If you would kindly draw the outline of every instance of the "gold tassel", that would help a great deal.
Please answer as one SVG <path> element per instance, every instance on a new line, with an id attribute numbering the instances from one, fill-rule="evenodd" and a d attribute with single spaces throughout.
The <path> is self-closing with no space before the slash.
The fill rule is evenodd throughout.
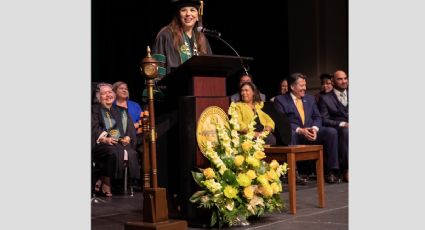
<path id="1" fill-rule="evenodd" d="M 200 3 L 201 3 L 199 11 L 201 12 L 199 13 L 202 17 L 203 13 L 203 1 L 201 0 Z"/>

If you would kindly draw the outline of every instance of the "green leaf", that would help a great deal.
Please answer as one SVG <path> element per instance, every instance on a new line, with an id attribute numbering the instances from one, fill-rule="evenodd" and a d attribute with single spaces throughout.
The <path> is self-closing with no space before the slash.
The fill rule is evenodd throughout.
<path id="1" fill-rule="evenodd" d="M 266 165 L 263 161 L 261 165 L 260 163 L 260 167 L 258 169 L 257 173 L 260 174 L 264 174 L 266 171 L 267 170 Z"/>
<path id="2" fill-rule="evenodd" d="M 234 185 L 236 188 L 238 185 L 238 183 L 237 182 L 235 173 L 230 170 L 226 170 L 224 173 L 222 178 L 226 183 L 230 185 Z"/>
<path id="3" fill-rule="evenodd" d="M 232 158 L 224 158 L 222 159 L 223 163 L 227 166 L 226 167 L 232 170 L 234 169 L 234 162 L 233 164 L 234 159 Z"/>
<path id="4" fill-rule="evenodd" d="M 192 171 L 192 175 L 195 181 L 200 187 L 204 187 L 204 184 L 203 186 L 202 182 L 204 179 L 204 177 L 202 173 L 198 172 L 196 172 Z"/>
<path id="5" fill-rule="evenodd" d="M 211 221 L 210 226 L 212 227 L 216 224 L 217 220 L 217 212 L 215 211 L 214 210 L 211 217 Z"/>
<path id="6" fill-rule="evenodd" d="M 190 198 L 189 201 L 193 203 L 195 203 L 199 201 L 200 197 L 202 197 L 205 193 L 206 195 L 206 191 L 204 190 L 200 190 L 202 191 L 198 191 L 193 194 Z"/>

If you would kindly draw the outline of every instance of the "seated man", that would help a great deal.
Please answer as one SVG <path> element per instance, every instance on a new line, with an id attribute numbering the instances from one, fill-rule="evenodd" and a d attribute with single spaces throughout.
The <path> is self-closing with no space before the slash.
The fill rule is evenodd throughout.
<path id="1" fill-rule="evenodd" d="M 252 76 L 247 72 L 243 72 L 241 76 L 240 75 L 239 84 L 239 88 L 243 83 L 247 82 L 249 82 L 253 83 L 252 78 Z M 239 102 L 240 100 L 240 95 L 238 91 L 237 93 L 233 94 L 230 98 L 231 102 Z M 260 93 L 260 95 L 261 101 L 265 102 L 266 100 L 266 96 L 264 94 Z"/>
<path id="2" fill-rule="evenodd" d="M 323 127 L 320 113 L 317 107 L 314 96 L 306 94 L 306 76 L 300 73 L 293 73 L 288 79 L 289 93 L 277 96 L 274 102 L 278 110 L 286 114 L 290 121 L 292 129 L 292 145 L 305 144 L 316 144 L 324 146 L 325 163 L 325 167 L 328 171 L 327 183 L 334 183 L 338 181 L 336 173 L 339 171 L 338 152 L 338 146 L 337 133 L 336 129 L 329 127 Z"/>
<path id="3" fill-rule="evenodd" d="M 343 177 L 344 181 L 348 182 L 348 142 L 349 124 L 348 119 L 349 115 L 348 110 L 348 79 L 346 73 L 343 71 L 339 70 L 334 73 L 332 80 L 334 87 L 334 89 L 328 93 L 324 94 L 320 97 L 319 104 L 319 108 L 323 121 L 323 126 L 332 127 L 338 130 L 338 139 L 339 153 L 341 165 L 341 172 L 343 173 Z"/>

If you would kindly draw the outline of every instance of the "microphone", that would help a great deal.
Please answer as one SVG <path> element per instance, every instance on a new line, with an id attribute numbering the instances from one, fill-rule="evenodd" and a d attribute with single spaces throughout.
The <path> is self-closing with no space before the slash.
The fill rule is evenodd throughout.
<path id="1" fill-rule="evenodd" d="M 240 58 L 242 68 L 247 75 L 249 75 L 248 73 L 249 67 L 247 68 L 244 63 L 239 54 L 231 45 L 222 38 L 220 37 L 221 35 L 222 34 L 214 30 L 210 30 L 204 27 L 200 26 L 199 26 L 196 28 L 198 32 L 202 32 L 215 38 L 219 40 L 229 47 L 237 56 L 239 58 Z"/>
<path id="2" fill-rule="evenodd" d="M 204 27 L 200 26 L 198 26 L 197 29 L 198 32 L 202 32 L 206 34 L 212 35 L 220 37 L 221 35 L 221 33 L 217 31 L 208 29 Z"/>

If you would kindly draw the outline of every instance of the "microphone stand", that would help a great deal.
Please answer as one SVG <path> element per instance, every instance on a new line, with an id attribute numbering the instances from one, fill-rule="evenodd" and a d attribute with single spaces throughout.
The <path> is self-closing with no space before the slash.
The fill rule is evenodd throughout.
<path id="1" fill-rule="evenodd" d="M 209 36 L 213 37 L 219 40 L 225 44 L 240 58 L 241 64 L 244 70 L 244 71 L 248 76 L 248 70 L 245 66 L 241 58 L 241 57 L 237 51 L 227 42 L 219 36 L 214 34 L 204 33 L 205 34 Z"/>

